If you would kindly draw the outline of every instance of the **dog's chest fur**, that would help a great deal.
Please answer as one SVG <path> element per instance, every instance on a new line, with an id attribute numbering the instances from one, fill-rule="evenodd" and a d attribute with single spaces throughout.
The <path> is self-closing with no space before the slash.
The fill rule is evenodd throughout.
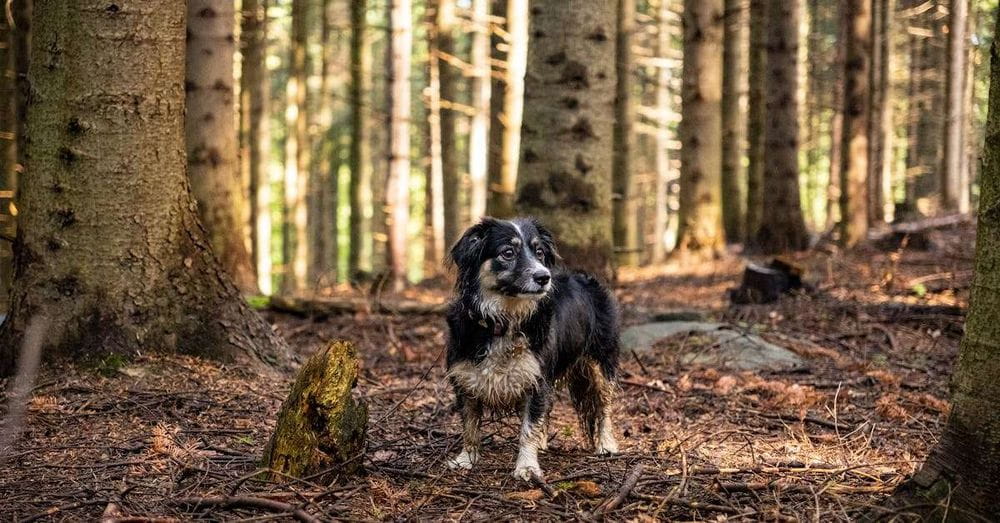
<path id="1" fill-rule="evenodd" d="M 485 357 L 478 363 L 466 360 L 455 363 L 448 371 L 448 376 L 454 384 L 468 394 L 475 397 L 490 407 L 498 409 L 510 409 L 516 407 L 527 393 L 535 389 L 542 375 L 541 367 L 537 358 L 529 348 L 527 339 L 518 333 L 492 338 Z"/>

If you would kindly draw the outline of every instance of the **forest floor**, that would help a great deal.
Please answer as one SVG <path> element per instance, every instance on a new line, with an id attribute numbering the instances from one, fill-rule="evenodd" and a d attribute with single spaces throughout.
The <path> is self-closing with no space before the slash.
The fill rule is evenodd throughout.
<path id="1" fill-rule="evenodd" d="M 805 357 L 808 366 L 794 372 L 737 372 L 684 366 L 677 359 L 681 348 L 698 340 L 676 337 L 639 356 L 626 353 L 615 422 L 622 455 L 594 457 L 587 448 L 563 392 L 550 425 L 550 450 L 540 458 L 547 480 L 544 490 L 511 478 L 518 422 L 510 417 L 485 422 L 484 458 L 472 472 L 448 471 L 444 461 L 458 451 L 460 427 L 443 371 L 444 324 L 440 316 L 356 314 L 306 318 L 270 312 L 266 315 L 304 356 L 332 338 L 355 341 L 364 360 L 357 393 L 371 406 L 365 472 L 325 486 L 306 479 L 277 484 L 259 479 L 257 464 L 292 376 L 268 376 L 191 358 L 144 356 L 128 363 L 114 359 L 46 370 L 37 382 L 24 431 L 0 477 L 0 521 L 63 520 L 119 521 L 224 520 L 467 520 L 605 519 L 620 520 L 848 520 L 877 505 L 919 466 L 941 430 L 948 408 L 947 382 L 962 331 L 962 316 L 970 286 L 974 231 L 969 226 L 934 233 L 935 249 L 883 252 L 868 246 L 845 254 L 824 246 L 795 257 L 814 289 L 770 305 L 732 306 L 725 290 L 738 284 L 745 260 L 735 257 L 689 270 L 672 266 L 624 272 L 616 289 L 628 326 L 663 311 L 692 310 L 754 332 Z M 413 299 L 443 299 L 447 292 L 424 289 L 412 291 Z"/>

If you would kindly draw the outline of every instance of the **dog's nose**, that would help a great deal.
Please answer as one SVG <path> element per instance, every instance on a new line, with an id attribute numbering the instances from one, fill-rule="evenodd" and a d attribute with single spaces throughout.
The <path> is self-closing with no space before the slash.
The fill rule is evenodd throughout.
<path id="1" fill-rule="evenodd" d="M 533 278 L 534 282 L 541 286 L 548 284 L 551 279 L 550 273 L 547 271 L 540 271 L 533 274 Z"/>

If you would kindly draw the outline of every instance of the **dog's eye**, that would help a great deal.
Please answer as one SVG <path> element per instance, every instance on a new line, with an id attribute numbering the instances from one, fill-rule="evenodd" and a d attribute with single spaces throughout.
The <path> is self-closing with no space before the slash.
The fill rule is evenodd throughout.
<path id="1" fill-rule="evenodd" d="M 513 248 L 508 247 L 502 250 L 500 254 L 501 258 L 507 261 L 513 260 L 515 256 L 515 252 Z"/>
<path id="2" fill-rule="evenodd" d="M 540 246 L 538 249 L 537 247 L 535 253 L 537 258 L 542 259 L 544 259 L 544 252 L 543 250 Z"/>

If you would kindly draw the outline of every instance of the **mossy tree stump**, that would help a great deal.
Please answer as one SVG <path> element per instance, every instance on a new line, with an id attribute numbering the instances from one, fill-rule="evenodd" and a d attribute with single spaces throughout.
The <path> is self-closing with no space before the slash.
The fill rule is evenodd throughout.
<path id="1" fill-rule="evenodd" d="M 276 428 L 264 452 L 263 465 L 280 474 L 274 474 L 276 480 L 286 476 L 302 477 L 319 475 L 318 480 L 331 479 L 336 476 L 356 472 L 361 466 L 359 455 L 363 452 L 368 412 L 365 404 L 351 396 L 356 382 L 359 365 L 353 345 L 346 342 L 334 342 L 308 360 L 300 370 L 288 396 L 279 411 Z"/>

